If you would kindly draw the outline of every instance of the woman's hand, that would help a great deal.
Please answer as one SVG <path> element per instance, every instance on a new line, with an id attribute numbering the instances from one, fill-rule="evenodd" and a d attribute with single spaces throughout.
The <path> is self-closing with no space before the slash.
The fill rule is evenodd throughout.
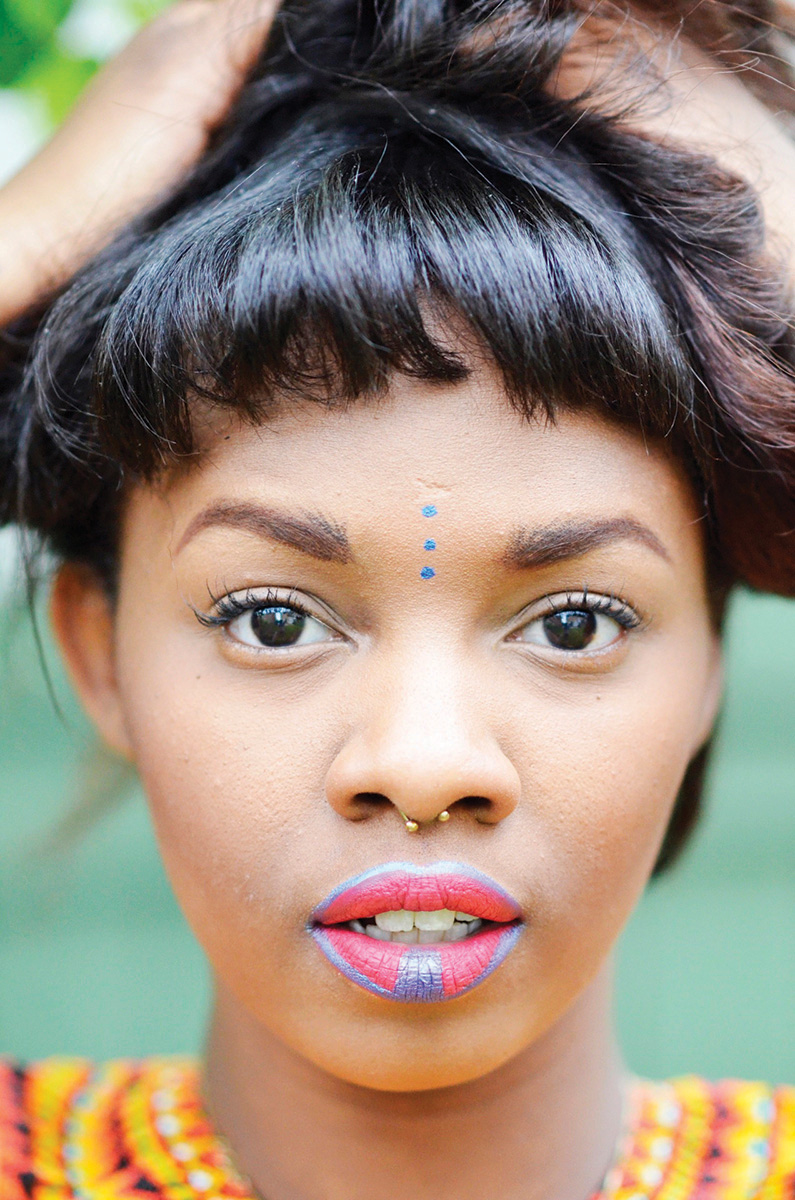
<path id="1" fill-rule="evenodd" d="M 10 320 L 46 292 L 62 283 L 123 224 L 176 182 L 204 150 L 210 130 L 221 120 L 269 31 L 279 0 L 180 0 L 147 27 L 100 72 L 56 135 L 0 193 L 0 326 Z M 667 86 L 647 106 L 638 124 L 646 130 L 713 154 L 722 165 L 746 178 L 758 190 L 775 244 L 795 278 L 795 142 L 735 75 L 653 18 L 645 17 L 624 23 L 585 22 L 584 36 L 566 52 L 555 89 L 570 96 L 608 77 L 607 94 L 614 93 L 633 57 L 626 53 L 626 36 L 651 56 Z"/>
<path id="2" fill-rule="evenodd" d="M 682 35 L 677 22 L 667 23 L 637 6 L 628 17 L 615 7 L 607 6 L 610 17 L 588 17 L 565 53 L 553 87 L 557 94 L 573 98 L 593 90 L 595 103 L 617 112 L 629 106 L 628 124 L 644 132 L 714 158 L 723 168 L 748 182 L 759 195 L 768 231 L 770 248 L 795 282 L 795 140 L 779 119 L 755 95 L 743 79 L 743 72 L 728 68 Z M 795 0 L 779 0 L 781 26 L 795 32 Z M 654 78 L 637 71 L 642 57 L 653 65 Z"/>
<path id="3" fill-rule="evenodd" d="M 8 322 L 45 293 L 63 282 L 109 239 L 113 231 L 171 187 L 199 157 L 214 126 L 223 118 L 270 28 L 279 0 L 180 0 L 138 34 L 128 46 L 99 72 L 55 137 L 0 191 L 0 325 Z"/>

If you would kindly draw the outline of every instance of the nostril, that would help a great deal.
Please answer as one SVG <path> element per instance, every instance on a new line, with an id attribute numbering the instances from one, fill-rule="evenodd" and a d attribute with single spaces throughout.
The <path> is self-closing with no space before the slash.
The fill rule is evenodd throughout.
<path id="1" fill-rule="evenodd" d="M 394 813 L 397 806 L 394 801 L 384 794 L 375 792 L 359 792 L 350 797 L 347 816 L 354 821 L 364 821 L 386 810 Z M 447 804 L 446 808 L 452 817 L 469 812 L 479 824 L 493 824 L 498 820 L 497 807 L 487 796 L 467 795 Z M 426 817 L 416 817 L 422 823 L 433 823 L 437 813 Z M 404 815 L 399 807 L 397 812 Z"/>
<path id="2" fill-rule="evenodd" d="M 355 794 L 352 798 L 353 814 L 354 820 L 364 820 L 382 810 L 386 808 L 392 808 L 391 803 L 385 795 L 379 793 L 361 792 Z"/>
<path id="3" fill-rule="evenodd" d="M 459 798 L 453 805 L 448 805 L 448 810 L 454 810 L 470 812 L 480 821 L 492 821 L 493 802 L 487 798 L 482 796 L 471 795 Z"/>

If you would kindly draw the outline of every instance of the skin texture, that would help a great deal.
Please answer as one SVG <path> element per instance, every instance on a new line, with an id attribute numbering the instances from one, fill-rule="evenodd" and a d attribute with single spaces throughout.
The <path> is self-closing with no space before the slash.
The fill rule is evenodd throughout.
<path id="1" fill-rule="evenodd" d="M 158 488 L 137 488 L 128 499 L 116 613 L 90 578 L 64 568 L 53 593 L 53 620 L 77 687 L 108 743 L 135 760 L 145 786 L 165 862 L 178 898 L 213 967 L 218 995 L 208 1055 L 208 1102 L 243 1166 L 268 1198 L 476 1196 L 583 1196 L 600 1182 L 617 1132 L 620 1080 L 610 1033 L 608 957 L 649 875 L 686 765 L 712 727 L 720 690 L 719 655 L 708 617 L 699 516 L 683 474 L 662 450 L 589 414 L 566 415 L 554 425 L 525 420 L 509 407 L 495 373 L 482 366 L 462 385 L 442 389 L 398 378 L 386 398 L 333 413 L 307 403 L 261 427 L 226 426 L 208 432 L 202 459 Z M 486 873 L 520 902 L 527 925 L 508 958 L 475 990 L 440 1004 L 397 1003 L 348 982 L 319 951 L 306 927 L 308 915 L 340 882 L 387 861 L 426 863 L 454 859 Z M 272 589 L 285 604 L 293 593 L 332 630 L 328 638 L 290 651 L 266 651 L 236 641 L 243 625 L 208 629 L 196 617 L 213 611 L 212 597 Z M 585 591 L 630 606 L 641 622 L 628 632 L 608 621 L 604 649 L 573 653 L 533 641 L 552 595 L 564 606 Z M 342 560 L 318 558 L 284 544 L 284 530 L 318 513 L 349 541 Z M 552 561 L 538 553 L 540 533 L 565 524 L 579 530 L 573 555 Z M 434 506 L 434 578 L 422 579 L 427 504 Z M 280 512 L 279 541 L 255 531 L 254 505 Z M 409 835 L 397 810 L 427 823 L 444 807 L 452 818 Z M 317 1128 L 317 1155 L 302 1155 L 299 1114 Z M 520 567 L 508 559 L 524 538 L 539 561 Z M 470 1156 L 472 1112 L 489 1157 Z M 582 530 L 595 521 L 611 530 L 588 549 Z M 432 1167 L 415 1153 L 434 1130 Z M 248 506 L 242 525 L 231 521 L 232 505 Z"/>

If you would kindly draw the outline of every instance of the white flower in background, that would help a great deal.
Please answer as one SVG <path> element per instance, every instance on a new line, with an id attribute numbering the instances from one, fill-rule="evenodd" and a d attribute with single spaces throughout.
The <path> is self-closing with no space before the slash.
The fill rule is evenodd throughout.
<path id="1" fill-rule="evenodd" d="M 120 49 L 132 37 L 139 23 L 119 0 L 77 0 L 58 30 L 58 41 L 63 50 L 79 58 L 105 59 Z"/>
<path id="2" fill-rule="evenodd" d="M 40 99 L 29 93 L 11 89 L 0 89 L 0 185 L 12 176 L 27 160 L 43 141 L 49 132 L 49 126 L 44 105 Z"/>

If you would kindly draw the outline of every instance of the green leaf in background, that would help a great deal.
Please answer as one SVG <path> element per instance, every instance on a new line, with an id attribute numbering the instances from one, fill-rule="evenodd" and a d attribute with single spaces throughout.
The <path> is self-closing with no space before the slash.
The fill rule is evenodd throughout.
<path id="1" fill-rule="evenodd" d="M 167 0 L 128 0 L 125 6 L 127 11 L 137 23 L 141 24 L 153 17 L 167 6 Z"/>
<path id="2" fill-rule="evenodd" d="M 47 40 L 47 34 L 36 36 L 26 24 L 20 23 L 10 9 L 8 0 L 0 0 L 0 87 L 9 87 L 15 84 L 26 68 L 31 59 Z"/>
<path id="3" fill-rule="evenodd" d="M 99 64 L 93 59 L 75 58 L 62 53 L 54 43 L 51 43 L 31 60 L 26 71 L 17 82 L 21 89 L 32 92 L 43 101 L 49 120 L 53 127 L 62 121 L 89 80 Z"/>
<path id="4" fill-rule="evenodd" d="M 166 7 L 166 0 L 0 0 L 0 88 L 13 88 L 23 94 L 32 94 L 43 106 L 52 125 L 60 123 L 109 49 L 101 47 L 103 30 L 116 26 L 125 35 Z M 79 25 L 85 45 L 74 34 L 75 25 Z"/>
<path id="5" fill-rule="evenodd" d="M 7 13 L 18 29 L 25 31 L 41 44 L 50 41 L 56 28 L 66 17 L 72 5 L 72 0 L 4 0 L 4 7 Z"/>

